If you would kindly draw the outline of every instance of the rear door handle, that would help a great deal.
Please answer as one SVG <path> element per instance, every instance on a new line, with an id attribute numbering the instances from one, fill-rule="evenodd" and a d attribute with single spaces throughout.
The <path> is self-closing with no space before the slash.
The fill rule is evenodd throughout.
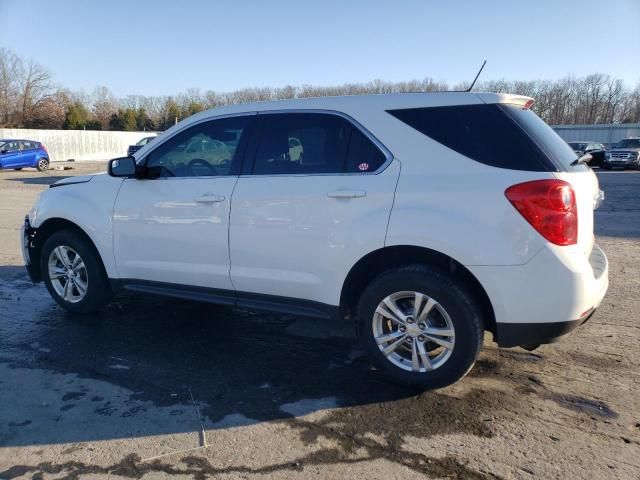
<path id="1" fill-rule="evenodd" d="M 360 190 L 337 190 L 326 194 L 330 198 L 344 199 L 365 197 L 367 192 Z"/>
<path id="2" fill-rule="evenodd" d="M 225 197 L 221 195 L 209 194 L 205 194 L 195 199 L 196 203 L 217 203 L 225 201 Z"/>

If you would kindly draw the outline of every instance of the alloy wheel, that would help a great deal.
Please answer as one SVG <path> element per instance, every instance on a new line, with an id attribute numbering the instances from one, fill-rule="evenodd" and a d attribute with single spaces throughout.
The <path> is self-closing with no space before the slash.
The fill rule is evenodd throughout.
<path id="1" fill-rule="evenodd" d="M 372 324 L 374 338 L 380 350 L 389 362 L 406 371 L 422 373 L 434 370 L 445 364 L 452 354 L 455 344 L 455 330 L 449 315 L 442 305 L 428 295 L 413 291 L 400 291 L 387 296 L 380 302 L 373 315 Z"/>
<path id="2" fill-rule="evenodd" d="M 75 250 L 68 246 L 60 245 L 53 249 L 49 255 L 48 264 L 48 275 L 55 292 L 68 303 L 78 303 L 85 297 L 88 287 L 88 276 L 86 267 L 83 260 Z"/>

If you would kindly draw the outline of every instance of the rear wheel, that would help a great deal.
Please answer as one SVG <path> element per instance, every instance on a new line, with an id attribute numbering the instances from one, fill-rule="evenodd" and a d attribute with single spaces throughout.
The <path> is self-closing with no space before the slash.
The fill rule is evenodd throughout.
<path id="1" fill-rule="evenodd" d="M 45 158 L 42 158 L 38 160 L 37 165 L 37 169 L 40 171 L 44 171 L 48 169 L 49 167 L 49 160 Z"/>
<path id="2" fill-rule="evenodd" d="M 462 378 L 472 367 L 482 346 L 483 334 L 483 324 L 480 310 L 475 299 L 462 284 L 443 271 L 428 266 L 414 265 L 387 272 L 374 279 L 364 292 L 358 304 L 358 330 L 361 341 L 370 359 L 387 377 L 396 382 L 425 389 L 444 387 Z"/>
<path id="3" fill-rule="evenodd" d="M 41 259 L 41 270 L 44 281 L 52 297 L 61 306 L 72 313 L 87 313 L 94 312 L 107 303 L 111 296 L 111 289 L 104 269 L 96 251 L 91 243 L 82 235 L 72 230 L 64 230 L 55 233 L 48 238 L 43 245 Z"/>

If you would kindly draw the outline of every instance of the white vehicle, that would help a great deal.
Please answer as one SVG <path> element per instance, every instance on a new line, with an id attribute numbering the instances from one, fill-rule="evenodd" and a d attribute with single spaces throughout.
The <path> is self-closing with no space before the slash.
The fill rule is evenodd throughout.
<path id="1" fill-rule="evenodd" d="M 470 370 L 482 345 L 484 331 L 490 331 L 500 347 L 532 347 L 553 341 L 590 318 L 608 288 L 608 260 L 594 241 L 593 211 L 602 197 L 596 176 L 561 138 L 529 109 L 533 100 L 522 96 L 452 92 L 320 98 L 238 105 L 202 112 L 180 123 L 130 157 L 110 161 L 109 173 L 61 180 L 42 194 L 26 219 L 23 231 L 25 261 L 33 281 L 44 281 L 54 300 L 70 312 L 92 312 L 108 302 L 113 292 L 120 288 L 197 300 L 325 318 L 353 319 L 370 360 L 396 381 L 425 388 L 441 387 L 456 381 Z M 185 148 L 194 139 L 226 153 L 206 156 L 203 149 Z M 301 144 L 292 159 L 292 138 Z"/>

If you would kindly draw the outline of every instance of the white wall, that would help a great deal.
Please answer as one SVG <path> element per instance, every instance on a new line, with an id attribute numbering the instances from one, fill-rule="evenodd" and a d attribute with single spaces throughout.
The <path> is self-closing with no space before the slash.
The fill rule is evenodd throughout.
<path id="1" fill-rule="evenodd" d="M 551 127 L 566 141 L 591 141 L 605 143 L 616 143 L 621 140 L 633 136 L 640 136 L 640 124 L 603 124 L 601 125 L 557 125 Z"/>
<path id="2" fill-rule="evenodd" d="M 43 143 L 49 153 L 51 161 L 65 161 L 71 159 L 78 161 L 87 160 L 105 160 L 126 155 L 128 146 L 134 144 L 142 138 L 156 135 L 156 133 L 148 132 L 93 131 L 75 130 L 50 130 L 28 129 L 0 129 L 0 139 L 22 139 L 33 140 Z"/>

